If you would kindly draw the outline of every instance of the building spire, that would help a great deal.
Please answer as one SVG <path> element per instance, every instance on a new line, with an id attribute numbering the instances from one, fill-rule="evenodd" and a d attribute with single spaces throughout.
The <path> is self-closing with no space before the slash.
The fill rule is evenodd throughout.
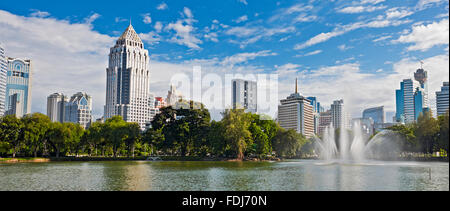
<path id="1" fill-rule="evenodd" d="M 295 92 L 297 95 L 298 91 L 298 79 L 296 78 Z"/>

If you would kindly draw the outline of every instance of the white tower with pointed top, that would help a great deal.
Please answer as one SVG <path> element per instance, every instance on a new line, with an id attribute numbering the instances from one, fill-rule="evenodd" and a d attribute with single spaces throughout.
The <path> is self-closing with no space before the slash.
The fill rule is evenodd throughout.
<path id="1" fill-rule="evenodd" d="M 115 46 L 110 49 L 109 60 L 109 66 L 106 70 L 107 74 L 106 93 L 106 104 L 104 110 L 104 118 L 107 119 L 117 115 L 121 115 L 126 122 L 138 122 L 142 130 L 151 120 L 150 106 L 152 103 L 150 97 L 150 82 L 149 59 L 148 51 L 144 49 L 143 43 L 138 35 L 130 24 L 125 31 L 116 42 Z"/>

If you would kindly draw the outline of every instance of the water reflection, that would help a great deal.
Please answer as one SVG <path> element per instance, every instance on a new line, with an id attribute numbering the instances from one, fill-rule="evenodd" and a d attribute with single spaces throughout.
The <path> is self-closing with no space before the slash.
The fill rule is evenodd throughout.
<path id="1" fill-rule="evenodd" d="M 293 160 L 286 162 L 148 162 L 79 162 L 8 164 L 0 164 L 0 190 L 126 190 L 183 190 L 187 191 L 194 190 L 237 190 L 262 190 L 317 190 L 321 191 L 336 190 L 449 190 L 449 168 L 448 163 L 381 162 L 353 163 L 322 163 L 318 161 Z M 429 179 L 429 169 L 431 169 L 432 175 Z"/>

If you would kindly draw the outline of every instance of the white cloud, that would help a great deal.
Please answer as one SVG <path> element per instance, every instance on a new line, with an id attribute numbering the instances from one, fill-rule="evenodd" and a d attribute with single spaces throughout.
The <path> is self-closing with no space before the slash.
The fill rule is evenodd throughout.
<path id="1" fill-rule="evenodd" d="M 244 63 L 245 63 L 250 60 L 252 60 L 258 57 L 262 57 L 273 56 L 277 55 L 276 53 L 272 52 L 269 50 L 264 50 L 262 51 L 250 53 L 241 53 L 234 55 L 226 57 L 221 63 L 222 65 L 227 66 L 233 66 L 237 64 Z"/>
<path id="2" fill-rule="evenodd" d="M 167 4 L 163 2 L 164 3 L 159 4 L 157 7 L 158 10 L 164 10 L 168 9 L 168 5 Z"/>
<path id="3" fill-rule="evenodd" d="M 294 19 L 294 22 L 309 22 L 313 21 L 317 19 L 317 16 L 313 15 L 308 15 L 305 13 L 303 13 L 299 15 Z"/>
<path id="4" fill-rule="evenodd" d="M 309 56 L 316 55 L 322 53 L 322 50 L 317 50 L 304 54 L 304 56 Z"/>
<path id="5" fill-rule="evenodd" d="M 345 51 L 352 48 L 353 47 L 348 46 L 344 44 L 340 45 L 338 47 L 339 50 L 344 51 Z"/>
<path id="6" fill-rule="evenodd" d="M 260 26 L 251 26 L 245 25 L 247 26 L 237 27 L 233 27 L 224 32 L 226 33 L 224 34 L 231 35 L 244 39 L 240 41 L 236 41 L 235 43 L 239 44 L 241 48 L 245 48 L 248 44 L 251 44 L 256 42 L 262 39 L 268 39 L 271 37 L 276 35 L 290 33 L 295 32 L 295 27 L 291 26 L 287 27 L 267 28 Z"/>
<path id="7" fill-rule="evenodd" d="M 142 41 L 146 43 L 151 45 L 158 44 L 160 42 L 161 38 L 157 33 L 153 32 L 149 32 L 147 33 L 140 33 L 139 35 Z"/>
<path id="8" fill-rule="evenodd" d="M 146 24 L 151 24 L 152 23 L 152 19 L 151 18 L 150 13 L 147 13 L 143 15 L 143 22 Z"/>
<path id="9" fill-rule="evenodd" d="M 390 35 L 386 35 L 388 36 L 382 36 L 378 38 L 373 40 L 373 42 L 378 42 L 386 40 L 392 38 L 392 36 Z"/>
<path id="10" fill-rule="evenodd" d="M 192 12 L 189 8 L 185 7 L 184 7 L 183 11 L 186 18 L 177 20 L 175 23 L 169 23 L 165 28 L 165 30 L 170 31 L 172 30 L 175 31 L 175 35 L 168 41 L 182 45 L 184 45 L 192 49 L 201 49 L 199 45 L 203 43 L 198 37 L 199 36 L 195 34 L 195 28 L 192 24 L 197 21 L 193 19 L 193 15 Z"/>
<path id="11" fill-rule="evenodd" d="M 32 94 L 32 111 L 46 113 L 46 99 L 48 95 L 57 92 L 62 92 L 68 95 L 76 94 L 76 92 L 83 91 L 93 96 L 94 114 L 98 116 L 102 114 L 105 97 L 105 70 L 107 63 L 109 49 L 114 43 L 115 38 L 93 31 L 91 23 L 70 23 L 69 21 L 50 18 L 25 17 L 12 14 L 4 10 L 0 10 L 0 40 L 4 41 L 7 56 L 24 58 L 28 58 L 32 60 L 33 67 Z"/>
<path id="12" fill-rule="evenodd" d="M 362 21 L 353 23 L 346 25 L 334 28 L 332 32 L 321 33 L 311 38 L 305 42 L 300 44 L 295 45 L 294 49 L 298 50 L 306 48 L 316 44 L 324 42 L 334 37 L 336 37 L 357 29 L 364 28 L 381 28 L 391 26 L 396 26 L 410 22 L 410 20 L 387 19 L 383 16 L 379 16 L 373 19 L 366 21 Z"/>
<path id="13" fill-rule="evenodd" d="M 100 17 L 101 16 L 97 13 L 95 13 L 90 16 L 84 19 L 85 23 L 90 24 Z"/>
<path id="14" fill-rule="evenodd" d="M 397 18 L 403 18 L 409 16 L 413 14 L 414 13 L 406 9 L 395 8 L 391 8 L 387 10 L 386 14 L 386 18 L 390 19 Z"/>
<path id="15" fill-rule="evenodd" d="M 245 0 L 238 0 L 239 2 L 245 4 L 243 5 L 248 5 L 247 1 Z"/>
<path id="16" fill-rule="evenodd" d="M 382 5 L 378 6 L 351 6 L 343 8 L 338 10 L 339 13 L 346 13 L 351 14 L 367 12 L 372 12 L 374 11 L 383 9 L 387 8 L 386 6 Z"/>
<path id="17" fill-rule="evenodd" d="M 439 5 L 447 2 L 448 5 L 448 0 L 420 0 L 417 4 L 415 8 L 420 10 L 428 8 L 434 6 Z"/>
<path id="18" fill-rule="evenodd" d="M 244 22 L 248 20 L 248 16 L 246 15 L 244 15 L 240 17 L 235 20 L 233 20 L 233 22 L 238 23 Z"/>
<path id="19" fill-rule="evenodd" d="M 41 18 L 50 16 L 50 13 L 43 11 L 41 11 L 33 9 L 32 11 L 34 11 L 29 15 L 33 17 L 37 17 Z"/>
<path id="20" fill-rule="evenodd" d="M 415 50 L 426 51 L 434 46 L 441 45 L 449 45 L 449 19 L 444 19 L 439 22 L 434 22 L 427 25 L 419 25 L 413 26 L 412 30 L 409 34 L 401 35 L 397 40 L 391 41 L 394 43 L 413 43 L 415 44 L 406 48 L 410 51 L 417 51 Z"/>
<path id="21" fill-rule="evenodd" d="M 154 28 L 158 33 L 161 32 L 161 31 L 163 27 L 162 23 L 158 21 L 158 22 L 155 23 Z"/>

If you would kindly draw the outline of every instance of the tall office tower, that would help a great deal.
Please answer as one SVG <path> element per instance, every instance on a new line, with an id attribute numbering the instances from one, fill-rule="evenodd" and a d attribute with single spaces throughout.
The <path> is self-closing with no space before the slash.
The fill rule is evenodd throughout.
<path id="1" fill-rule="evenodd" d="M 64 122 L 68 122 L 77 123 L 86 128 L 90 126 L 92 122 L 92 98 L 88 94 L 80 92 L 78 92 L 71 97 L 69 102 L 66 103 L 65 107 Z"/>
<path id="2" fill-rule="evenodd" d="M 334 128 L 342 128 L 340 127 L 349 128 L 347 129 L 351 128 L 351 119 L 349 115 L 345 110 L 344 104 L 344 100 L 342 99 L 340 100 L 335 100 L 331 106 L 331 111 L 332 121 Z"/>
<path id="3" fill-rule="evenodd" d="M 427 78 L 428 80 L 427 72 L 422 67 L 418 69 L 417 69 L 414 75 L 415 80 L 419 82 L 420 83 L 420 87 L 424 90 L 420 90 L 422 91 L 422 101 L 423 103 L 422 108 L 427 108 L 429 107 L 428 96 L 428 83 Z"/>
<path id="4" fill-rule="evenodd" d="M 332 119 L 331 110 L 328 110 L 328 111 L 320 113 L 319 122 L 318 132 L 319 136 L 322 136 L 324 132 L 326 127 L 330 126 L 332 122 Z"/>
<path id="5" fill-rule="evenodd" d="M 176 87 L 171 84 L 170 87 L 169 92 L 168 90 L 167 100 L 166 102 L 168 106 L 175 106 L 177 102 L 178 102 L 184 99 L 183 98 L 182 94 L 178 91 L 177 92 Z"/>
<path id="6" fill-rule="evenodd" d="M 442 88 L 441 86 L 441 91 L 436 92 L 436 103 L 437 115 L 444 115 L 449 109 L 449 82 L 444 82 Z"/>
<path id="7" fill-rule="evenodd" d="M 6 100 L 6 91 L 7 77 L 7 73 L 8 69 L 7 66 L 7 62 L 5 54 L 5 50 L 0 42 L 0 116 L 3 116 L 6 110 L 5 108 Z"/>
<path id="8" fill-rule="evenodd" d="M 374 124 L 381 124 L 385 123 L 385 115 L 384 106 L 380 106 L 380 107 L 369 108 L 364 110 L 363 113 L 363 118 L 372 118 L 372 119 L 374 122 Z"/>
<path id="9" fill-rule="evenodd" d="M 253 81 L 244 80 L 240 79 L 236 79 L 232 80 L 232 101 L 233 109 L 245 109 L 245 111 L 255 113 L 257 112 L 257 83 Z"/>
<path id="10" fill-rule="evenodd" d="M 401 83 L 400 89 L 396 91 L 396 108 L 397 108 L 396 112 L 397 122 L 406 123 L 411 123 L 415 121 L 415 110 L 414 95 L 417 88 L 420 88 L 420 84 L 418 81 L 414 81 L 411 79 L 404 79 Z"/>
<path id="11" fill-rule="evenodd" d="M 314 128 L 314 133 L 317 134 L 319 133 L 319 125 L 320 111 L 321 107 L 319 102 L 318 102 L 316 97 L 307 97 L 308 101 L 309 99 L 311 103 L 311 106 L 313 106 L 313 110 Z"/>
<path id="12" fill-rule="evenodd" d="M 21 117 L 27 114 L 31 113 L 31 95 L 32 69 L 32 65 L 31 60 L 14 58 L 7 57 L 8 72 L 7 73 L 6 98 L 5 108 L 8 115 L 16 115 L 17 117 Z M 20 108 L 16 107 L 20 105 Z"/>
<path id="13" fill-rule="evenodd" d="M 55 93 L 48 96 L 47 101 L 47 115 L 53 123 L 54 122 L 59 122 L 63 123 L 65 119 L 65 108 L 66 104 L 69 100 L 67 96 L 66 96 L 61 93 Z"/>
<path id="14" fill-rule="evenodd" d="M 314 134 L 314 129 L 313 108 L 310 101 L 298 93 L 297 78 L 296 81 L 296 91 L 288 97 L 280 101 L 281 105 L 278 106 L 278 121 L 281 127 L 285 129 L 291 129 L 295 130 L 299 133 L 301 133 L 308 138 L 312 137 Z"/>
<path id="15" fill-rule="evenodd" d="M 105 120 L 113 116 L 120 115 L 126 122 L 136 122 L 140 124 L 141 129 L 145 129 L 145 125 L 150 121 L 150 104 L 155 102 L 150 101 L 150 82 L 149 59 L 148 51 L 144 49 L 144 45 L 140 38 L 130 24 L 116 42 L 115 46 L 110 49 L 109 60 L 109 66 L 106 70 L 107 75 L 106 92 L 106 102 L 104 112 Z"/>

